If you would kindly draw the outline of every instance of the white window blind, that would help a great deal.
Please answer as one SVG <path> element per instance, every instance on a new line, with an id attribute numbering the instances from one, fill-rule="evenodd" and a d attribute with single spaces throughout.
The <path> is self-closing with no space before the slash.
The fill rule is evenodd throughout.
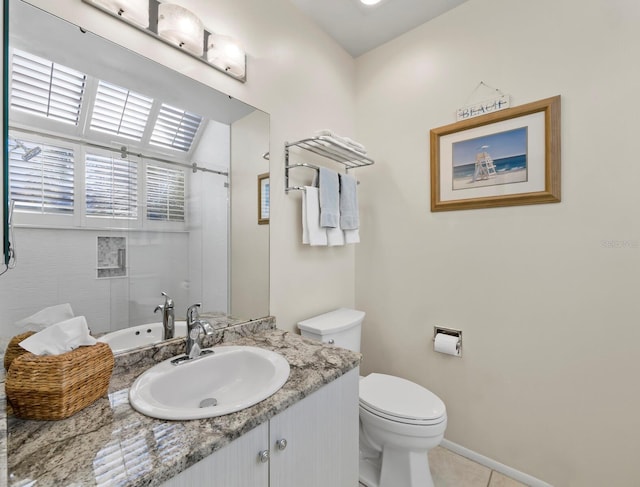
<path id="1" fill-rule="evenodd" d="M 195 136 L 202 120 L 200 116 L 163 103 L 159 113 L 150 139 L 150 143 L 157 146 L 165 147 L 179 150 L 185 152 L 189 152 Z"/>
<path id="2" fill-rule="evenodd" d="M 16 49 L 13 53 L 12 65 L 10 103 L 12 108 L 40 116 L 70 124 L 77 125 L 85 86 L 86 77 L 83 73 L 34 55 Z"/>
<path id="3" fill-rule="evenodd" d="M 9 155 L 9 168 L 10 190 L 11 199 L 15 201 L 15 210 L 45 214 L 63 214 L 72 215 L 74 211 L 74 153 L 73 149 L 40 144 L 41 153 L 27 160 L 23 160 L 24 149 L 16 149 L 11 151 Z M 33 143 L 22 141 L 28 151 L 36 147 Z"/>
<path id="4" fill-rule="evenodd" d="M 176 222 L 185 222 L 185 176 L 184 171 L 157 166 L 147 165 L 146 172 L 147 196 L 147 218 L 150 220 Z"/>
<path id="5" fill-rule="evenodd" d="M 152 105 L 153 99 L 101 80 L 98 86 L 90 125 L 90 129 L 110 134 L 118 135 L 139 141 L 142 138 Z"/>
<path id="6" fill-rule="evenodd" d="M 137 190 L 137 164 L 127 159 L 123 159 L 118 156 L 114 157 L 87 153 L 85 161 L 86 207 L 86 215 L 92 217 L 103 217 L 133 219 L 137 218 L 137 203 L 138 199 Z"/>

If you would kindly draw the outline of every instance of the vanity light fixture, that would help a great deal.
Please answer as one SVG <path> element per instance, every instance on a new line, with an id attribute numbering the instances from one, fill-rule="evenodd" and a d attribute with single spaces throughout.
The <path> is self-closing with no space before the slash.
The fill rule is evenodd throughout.
<path id="1" fill-rule="evenodd" d="M 94 0 L 93 3 L 112 13 L 114 12 L 122 18 L 136 25 L 145 29 L 149 27 L 149 0 Z"/>
<path id="2" fill-rule="evenodd" d="M 177 4 L 155 0 L 81 0 L 85 3 L 95 7 L 172 46 L 241 82 L 246 82 L 246 54 L 239 44 L 230 37 L 217 34 L 206 29 L 196 14 Z"/>
<path id="3" fill-rule="evenodd" d="M 242 78 L 245 74 L 245 53 L 241 46 L 231 37 L 217 34 L 210 34 L 207 46 L 207 59 L 210 63 L 227 72 Z"/>
<path id="4" fill-rule="evenodd" d="M 201 20 L 193 13 L 187 9 L 178 5 L 167 3 L 161 3 L 158 7 L 158 21 L 157 28 L 159 36 L 197 56 L 202 56 L 204 51 L 204 27 Z"/>
<path id="5" fill-rule="evenodd" d="M 361 3 L 367 6 L 372 6 L 377 4 L 381 2 L 381 0 L 360 0 Z"/>

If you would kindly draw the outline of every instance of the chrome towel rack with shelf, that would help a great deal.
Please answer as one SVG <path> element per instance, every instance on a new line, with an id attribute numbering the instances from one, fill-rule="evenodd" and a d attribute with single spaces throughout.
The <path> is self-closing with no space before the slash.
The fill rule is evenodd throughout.
<path id="1" fill-rule="evenodd" d="M 285 192 L 287 193 L 292 190 L 303 190 L 303 186 L 289 186 L 289 170 L 301 167 L 309 168 L 317 171 L 321 168 L 317 165 L 306 163 L 290 163 L 290 148 L 295 147 L 308 151 L 344 165 L 347 172 L 351 169 L 368 166 L 374 164 L 374 161 L 361 152 L 348 146 L 343 144 L 331 137 L 323 136 L 307 138 L 291 143 L 285 142 Z"/>

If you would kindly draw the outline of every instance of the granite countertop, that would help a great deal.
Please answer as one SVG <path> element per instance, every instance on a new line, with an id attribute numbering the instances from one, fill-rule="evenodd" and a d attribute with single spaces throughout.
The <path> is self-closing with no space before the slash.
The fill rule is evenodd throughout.
<path id="1" fill-rule="evenodd" d="M 247 345 L 261 347 L 281 353 L 290 363 L 290 378 L 276 394 L 245 410 L 220 417 L 189 421 L 173 421 L 157 420 L 138 413 L 128 403 L 128 389 L 133 380 L 153 364 L 178 353 L 181 343 L 151 347 L 147 353 L 118 356 L 107 396 L 69 418 L 61 421 L 29 421 L 9 417 L 6 423 L 6 434 L 2 431 L 4 412 L 0 417 L 0 453 L 8 450 L 6 470 L 9 486 L 92 486 L 96 485 L 141 486 L 158 485 L 217 450 L 358 365 L 360 354 L 309 340 L 298 335 L 277 329 L 255 327 L 230 329 L 225 336 L 219 335 L 212 344 Z M 0 402 L 4 402 L 4 391 L 0 391 Z M 0 475 L 4 474 L 0 460 Z"/>

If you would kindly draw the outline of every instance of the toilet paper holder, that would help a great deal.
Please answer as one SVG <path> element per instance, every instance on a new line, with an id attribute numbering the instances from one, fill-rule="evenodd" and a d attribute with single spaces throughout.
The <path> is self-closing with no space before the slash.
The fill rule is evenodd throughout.
<path id="1" fill-rule="evenodd" d="M 458 356 L 462 356 L 462 331 L 460 330 L 453 329 L 436 326 L 434 326 L 433 338 L 433 342 L 435 343 L 436 335 L 441 334 L 457 337 L 458 341 L 456 347 L 458 351 Z"/>

